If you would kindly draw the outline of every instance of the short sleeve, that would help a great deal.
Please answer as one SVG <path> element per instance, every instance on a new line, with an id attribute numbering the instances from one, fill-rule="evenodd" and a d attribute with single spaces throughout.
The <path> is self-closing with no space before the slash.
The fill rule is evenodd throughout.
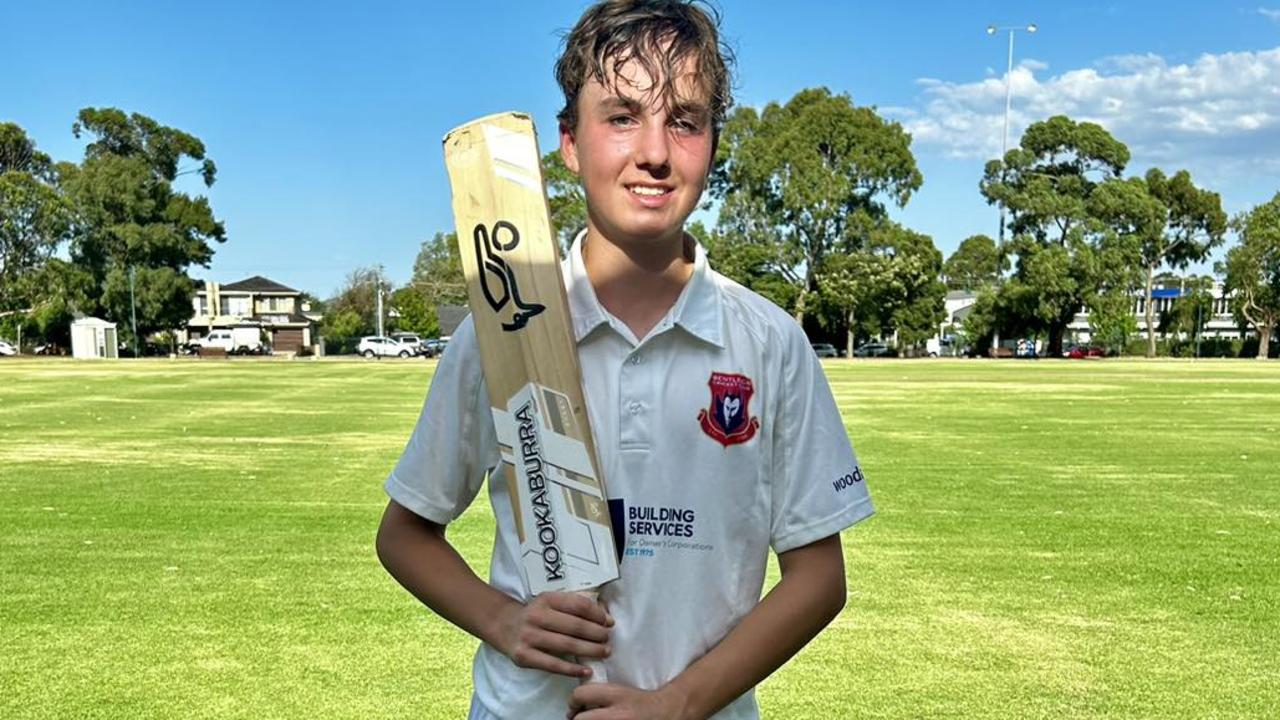
<path id="1" fill-rule="evenodd" d="M 455 332 L 437 367 L 420 416 L 401 456 L 383 487 L 391 499 L 423 518 L 444 526 L 460 516 L 479 492 L 487 472 L 498 464 L 500 457 L 472 320 L 468 317 Z"/>
<path id="2" fill-rule="evenodd" d="M 796 328 L 783 343 L 782 380 L 780 387 L 787 388 L 779 399 L 780 409 L 774 432 L 771 544 L 775 552 L 780 553 L 800 547 L 837 533 L 872 515 L 874 511 L 865 481 L 823 369 L 802 331 Z"/>

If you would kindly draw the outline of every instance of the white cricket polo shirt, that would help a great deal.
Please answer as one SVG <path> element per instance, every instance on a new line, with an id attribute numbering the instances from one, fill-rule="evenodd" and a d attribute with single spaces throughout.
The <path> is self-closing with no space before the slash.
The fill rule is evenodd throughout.
<path id="1" fill-rule="evenodd" d="M 710 269 L 699 246 L 692 277 L 665 318 L 642 340 L 601 306 L 584 271 L 580 235 L 564 265 L 587 405 L 610 498 L 623 509 L 625 534 L 619 578 L 602 595 L 616 621 L 608 667 L 609 680 L 647 689 L 658 688 L 712 648 L 757 604 L 762 592 L 769 549 L 782 553 L 834 534 L 871 515 L 874 508 L 823 371 L 804 333 L 784 310 Z M 458 517 L 477 495 L 487 472 L 501 464 L 472 323 L 468 318 L 454 335 L 438 367 L 421 416 L 384 489 L 394 501 L 425 518 L 444 525 Z M 561 720 L 575 679 L 517 667 L 492 647 L 482 643 L 473 668 L 476 697 L 492 714 L 511 720 Z M 499 474 L 488 488 L 497 526 L 489 583 L 519 600 L 529 597 L 521 575 L 510 497 Z M 750 691 L 713 717 L 717 720 L 748 720 L 760 716 Z"/>

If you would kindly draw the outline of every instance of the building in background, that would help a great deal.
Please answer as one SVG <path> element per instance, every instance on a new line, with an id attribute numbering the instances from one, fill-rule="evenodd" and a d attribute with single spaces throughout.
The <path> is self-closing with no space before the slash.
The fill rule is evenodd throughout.
<path id="1" fill-rule="evenodd" d="M 303 301 L 301 292 L 261 276 L 254 276 L 243 280 L 222 285 L 206 281 L 204 288 L 198 291 L 193 299 L 193 314 L 184 331 L 179 332 L 178 342 L 185 343 L 204 336 L 215 329 L 257 327 L 274 353 L 311 353 L 314 349 L 316 327 L 323 316 L 311 310 L 309 303 Z"/>

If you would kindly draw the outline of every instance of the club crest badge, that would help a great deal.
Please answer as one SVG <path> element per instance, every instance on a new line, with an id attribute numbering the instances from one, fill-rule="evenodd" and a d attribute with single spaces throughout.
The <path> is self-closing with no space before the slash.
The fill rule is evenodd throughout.
<path id="1" fill-rule="evenodd" d="M 713 372 L 708 382 L 711 392 L 711 402 L 709 408 L 700 411 L 698 417 L 701 427 L 706 434 L 726 447 L 734 444 L 745 443 L 754 437 L 760 425 L 758 417 L 750 417 L 749 403 L 754 391 L 753 382 L 745 375 Z"/>

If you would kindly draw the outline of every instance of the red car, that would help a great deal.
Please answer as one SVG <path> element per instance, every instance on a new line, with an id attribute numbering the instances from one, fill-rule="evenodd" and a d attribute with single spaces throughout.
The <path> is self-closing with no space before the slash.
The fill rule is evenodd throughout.
<path id="1" fill-rule="evenodd" d="M 1064 357 L 1075 359 L 1101 358 L 1105 356 L 1105 349 L 1097 346 L 1081 346 L 1077 345 L 1070 348 L 1064 353 Z"/>

